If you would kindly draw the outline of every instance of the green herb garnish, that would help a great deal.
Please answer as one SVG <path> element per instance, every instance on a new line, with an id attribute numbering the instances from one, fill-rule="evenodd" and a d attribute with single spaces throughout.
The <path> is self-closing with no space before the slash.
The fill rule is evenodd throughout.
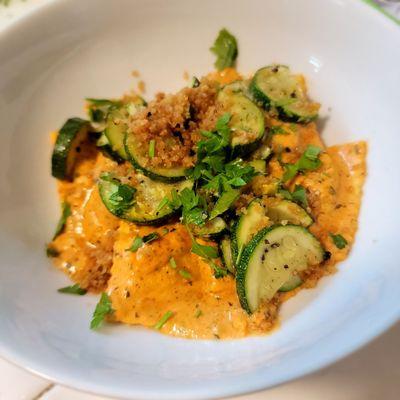
<path id="1" fill-rule="evenodd" d="M 69 286 L 58 289 L 57 291 L 60 293 L 72 294 L 77 295 L 85 295 L 87 292 L 87 290 L 80 287 L 79 284 L 76 284 Z"/>
<path id="2" fill-rule="evenodd" d="M 199 244 L 193 237 L 192 239 L 192 246 L 191 251 L 196 254 L 203 258 L 208 259 L 206 260 L 214 259 L 218 258 L 218 251 L 216 247 L 205 245 Z"/>
<path id="3" fill-rule="evenodd" d="M 200 81 L 197 77 L 193 76 L 189 85 L 189 87 L 194 88 L 198 88 L 196 87 L 200 86 Z"/>
<path id="4" fill-rule="evenodd" d="M 62 211 L 61 216 L 58 222 L 55 233 L 53 237 L 53 240 L 63 232 L 65 228 L 65 226 L 67 219 L 71 214 L 71 208 L 68 202 L 63 202 L 61 207 Z"/>
<path id="5" fill-rule="evenodd" d="M 203 314 L 201 309 L 197 309 L 194 316 L 196 317 L 194 318 L 198 318 Z"/>
<path id="6" fill-rule="evenodd" d="M 235 189 L 230 189 L 225 191 L 224 191 L 217 201 L 215 205 L 210 214 L 209 220 L 210 218 L 210 220 L 214 218 L 228 210 L 230 206 L 234 203 L 239 196 L 240 194 L 239 190 Z"/>
<path id="7" fill-rule="evenodd" d="M 290 134 L 281 126 L 272 126 L 269 131 L 271 135 L 278 135 L 282 134 L 285 135 Z"/>
<path id="8" fill-rule="evenodd" d="M 346 247 L 348 244 L 347 240 L 341 235 L 339 234 L 333 234 L 331 233 L 329 234 L 333 242 L 338 249 L 342 249 Z"/>
<path id="9" fill-rule="evenodd" d="M 112 303 L 110 298 L 107 293 L 102 292 L 100 299 L 94 311 L 91 322 L 90 327 L 92 329 L 98 329 L 102 324 L 106 316 L 113 313 L 114 311 L 112 307 Z"/>
<path id="10" fill-rule="evenodd" d="M 235 37 L 229 32 L 225 29 L 220 30 L 219 34 L 210 50 L 217 56 L 214 66 L 218 69 L 216 70 L 221 70 L 225 68 L 234 66 L 236 59 L 238 55 L 238 50 L 237 41 Z"/>
<path id="11" fill-rule="evenodd" d="M 192 278 L 192 276 L 190 272 L 184 269 L 180 269 L 178 272 L 181 276 L 188 280 L 191 280 Z"/>
<path id="12" fill-rule="evenodd" d="M 136 237 L 133 242 L 131 246 L 128 250 L 132 252 L 136 252 L 143 244 L 149 243 L 159 238 L 160 237 L 158 233 L 157 232 L 153 232 L 149 234 L 142 237 Z"/>
<path id="13" fill-rule="evenodd" d="M 296 185 L 293 192 L 291 192 L 287 189 L 283 188 L 278 189 L 278 193 L 284 198 L 288 200 L 293 201 L 301 205 L 305 208 L 308 207 L 308 204 L 306 192 L 305 188 L 301 185 Z"/>
<path id="14" fill-rule="evenodd" d="M 293 164 L 284 164 L 285 171 L 282 180 L 286 182 L 292 179 L 296 176 L 298 172 L 304 172 L 310 170 L 314 170 L 320 167 L 321 163 L 319 156 L 322 150 L 318 147 L 313 145 L 308 145 L 306 149 L 297 162 Z"/>
<path id="15" fill-rule="evenodd" d="M 150 158 L 154 158 L 155 156 L 155 141 L 153 138 L 151 141 L 150 139 L 149 148 L 149 156 Z"/>
<path id="16" fill-rule="evenodd" d="M 176 269 L 177 267 L 176 261 L 175 261 L 174 257 L 170 257 L 169 262 L 169 263 L 171 267 L 171 268 Z"/>
<path id="17" fill-rule="evenodd" d="M 167 311 L 154 326 L 154 329 L 160 330 L 170 318 L 174 315 L 172 311 Z"/>

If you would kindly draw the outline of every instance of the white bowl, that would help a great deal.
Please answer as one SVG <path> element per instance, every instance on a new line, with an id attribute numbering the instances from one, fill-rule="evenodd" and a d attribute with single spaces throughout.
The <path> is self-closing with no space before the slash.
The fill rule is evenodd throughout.
<path id="1" fill-rule="evenodd" d="M 71 0 L 54 2 L 25 17 L 0 35 L 0 266 L 0 355 L 45 377 L 83 390 L 125 398 L 200 399 L 240 394 L 278 384 L 327 365 L 364 344 L 395 322 L 400 316 L 399 218 L 398 203 L 400 195 L 399 131 L 400 119 L 400 30 L 394 23 L 360 1 L 340 0 L 255 1 L 208 0 L 196 1 L 148 1 Z M 240 44 L 239 69 L 246 73 L 271 62 L 282 62 L 307 75 L 312 96 L 322 102 L 323 135 L 328 144 L 364 139 L 369 141 L 368 172 L 356 243 L 350 257 L 340 265 L 336 275 L 322 280 L 316 289 L 302 292 L 282 307 L 282 327 L 270 335 L 231 341 L 195 341 L 175 339 L 147 330 L 125 326 L 109 326 L 97 333 L 88 329 L 91 313 L 97 300 L 95 296 L 76 297 L 59 295 L 56 289 L 66 284 L 67 279 L 53 268 L 44 253 L 45 242 L 51 237 L 59 212 L 54 180 L 50 177 L 49 160 L 51 149 L 48 133 L 70 116 L 83 114 L 82 98 L 118 96 L 133 85 L 130 70 L 138 69 L 147 83 L 148 96 L 158 90 L 173 91 L 184 85 L 183 70 L 200 76 L 212 68 L 213 58 L 208 50 L 219 29 L 225 26 L 237 36 Z"/>

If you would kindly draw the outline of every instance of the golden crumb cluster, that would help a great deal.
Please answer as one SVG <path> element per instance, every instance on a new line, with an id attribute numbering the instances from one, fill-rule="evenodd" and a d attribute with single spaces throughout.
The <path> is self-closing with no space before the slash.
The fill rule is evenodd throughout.
<path id="1" fill-rule="evenodd" d="M 155 150 L 154 157 L 146 157 L 147 165 L 167 167 L 177 166 L 190 167 L 194 165 L 195 159 L 195 146 L 200 137 L 199 129 L 211 130 L 215 125 L 215 121 L 222 112 L 216 102 L 218 83 L 205 80 L 196 88 L 185 88 L 175 94 L 157 93 L 155 100 L 151 101 L 145 109 L 130 117 L 129 126 L 129 131 L 136 136 L 142 145 L 141 149 L 144 156 L 148 155 L 149 144 L 151 140 L 155 140 Z"/>

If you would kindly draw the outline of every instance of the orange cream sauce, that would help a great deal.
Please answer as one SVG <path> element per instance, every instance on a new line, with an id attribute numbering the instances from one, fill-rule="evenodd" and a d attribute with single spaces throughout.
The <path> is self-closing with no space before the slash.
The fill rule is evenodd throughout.
<path id="1" fill-rule="evenodd" d="M 131 167 L 126 164 L 117 165 L 98 152 L 94 145 L 86 143 L 79 154 L 74 182 L 59 182 L 59 194 L 62 200 L 71 203 L 72 215 L 68 219 L 64 233 L 57 237 L 52 245 L 61 253 L 54 263 L 82 287 L 94 292 L 106 291 L 110 295 L 114 312 L 111 319 L 123 323 L 153 327 L 168 310 L 174 314 L 160 330 L 164 333 L 187 338 L 235 338 L 268 332 L 276 326 L 279 305 L 298 291 L 277 294 L 273 300 L 250 317 L 240 307 L 234 278 L 230 275 L 216 280 L 209 264 L 191 252 L 191 240 L 185 228 L 178 223 L 159 228 L 138 226 L 132 223 L 118 219 L 107 211 L 100 198 L 96 183 L 100 173 L 113 170 L 117 175 L 126 176 Z M 366 168 L 366 143 L 360 142 L 325 148 L 314 124 L 300 125 L 267 120 L 268 126 L 281 125 L 287 133 L 273 135 L 270 143 L 275 154 L 279 154 L 283 162 L 295 163 L 309 143 L 323 148 L 321 168 L 296 177 L 290 185 L 292 189 L 297 183 L 303 185 L 307 191 L 309 206 L 308 210 L 315 222 L 310 229 L 332 255 L 330 260 L 319 267 L 305 273 L 303 287 L 313 287 L 321 276 L 334 272 L 336 263 L 346 257 L 354 240 Z M 136 236 L 142 236 L 156 230 L 162 238 L 141 247 L 136 253 L 128 250 Z M 283 171 L 276 155 L 269 163 L 269 176 L 264 178 L 269 186 L 272 177 L 281 178 Z M 230 69 L 212 76 L 223 84 L 240 78 L 236 71 Z M 340 233 L 350 244 L 340 251 L 335 247 L 328 233 Z M 181 275 L 180 270 L 188 271 L 190 278 Z M 176 269 L 169 262 L 172 256 L 176 262 Z"/>

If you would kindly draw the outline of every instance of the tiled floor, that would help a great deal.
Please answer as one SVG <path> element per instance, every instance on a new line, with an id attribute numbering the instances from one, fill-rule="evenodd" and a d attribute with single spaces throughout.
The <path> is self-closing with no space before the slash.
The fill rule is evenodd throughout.
<path id="1" fill-rule="evenodd" d="M 235 398 L 239 400 L 290 400 L 294 399 L 321 400 L 400 400 L 400 393 L 400 323 L 365 348 L 329 367 L 314 374 L 282 386 L 267 391 Z M 31 374 L 0 359 L 0 400 L 106 400 L 105 398 L 79 392 L 71 389 L 65 388 Z M 6 9 L 0 5 L 0 30 L 5 28 L 19 15 L 52 0 L 13 0 L 10 6 Z M 381 4 L 389 3 L 386 8 L 397 15 L 400 19 L 400 2 L 396 4 L 385 0 L 375 0 Z"/>

